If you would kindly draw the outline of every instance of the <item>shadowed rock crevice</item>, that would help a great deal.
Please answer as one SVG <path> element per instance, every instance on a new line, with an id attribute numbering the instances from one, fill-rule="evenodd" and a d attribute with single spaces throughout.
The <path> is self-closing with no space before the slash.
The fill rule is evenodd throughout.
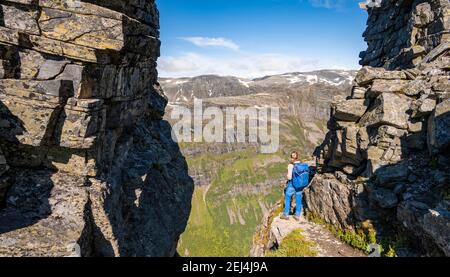
<path id="1" fill-rule="evenodd" d="M 179 235 L 184 231 L 190 210 L 193 182 L 188 175 L 186 162 L 170 135 L 170 126 L 162 120 L 167 100 L 157 82 L 156 61 L 159 55 L 159 16 L 154 1 L 138 1 L 125 6 L 124 1 L 16 1 L 2 1 L 0 8 L 0 202 L 4 204 L 0 214 L 0 256 L 173 256 Z"/>

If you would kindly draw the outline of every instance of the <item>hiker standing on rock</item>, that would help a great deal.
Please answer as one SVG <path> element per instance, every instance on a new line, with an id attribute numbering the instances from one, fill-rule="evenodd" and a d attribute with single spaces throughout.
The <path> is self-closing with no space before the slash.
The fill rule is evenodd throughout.
<path id="1" fill-rule="evenodd" d="M 287 182 L 287 186 L 285 189 L 285 202 L 283 215 L 280 218 L 284 220 L 288 220 L 291 206 L 291 199 L 295 194 L 296 200 L 296 208 L 294 218 L 295 220 L 299 221 L 302 213 L 302 206 L 303 190 L 308 186 L 309 182 L 309 167 L 307 163 L 302 163 L 299 159 L 298 152 L 295 151 L 291 153 L 290 159 L 290 163 L 288 166 Z"/>

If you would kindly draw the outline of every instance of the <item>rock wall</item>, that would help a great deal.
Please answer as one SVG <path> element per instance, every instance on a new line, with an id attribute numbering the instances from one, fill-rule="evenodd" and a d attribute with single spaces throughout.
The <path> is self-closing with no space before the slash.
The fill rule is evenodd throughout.
<path id="1" fill-rule="evenodd" d="M 369 9 L 368 27 L 365 36 L 370 48 L 363 53 L 361 62 L 364 66 L 357 75 L 351 98 L 335 100 L 327 137 L 317 152 L 320 171 L 305 194 L 306 203 L 311 213 L 342 229 L 356 229 L 361 222 L 370 221 L 376 228 L 379 238 L 393 235 L 410 237 L 419 251 L 418 255 L 450 255 L 450 75 L 450 39 L 449 35 L 450 13 L 450 2 L 446 0 L 418 1 L 385 1 L 380 8 Z"/>
<path id="2" fill-rule="evenodd" d="M 156 61 L 159 55 L 159 15 L 154 1 L 88 0 L 1 0 L 0 6 L 0 256 L 174 256 L 179 235 L 184 231 L 190 211 L 193 183 L 187 172 L 187 165 L 176 143 L 172 141 L 170 125 L 162 119 L 167 101 L 157 82 Z"/>
<path id="3" fill-rule="evenodd" d="M 450 27 L 448 4 L 448 0 L 434 0 L 430 1 L 416 0 L 383 0 L 381 8 L 369 9 L 369 14 L 368 27 L 363 36 L 368 44 L 368 50 L 361 53 L 361 65 L 366 65 L 376 67 L 384 67 L 392 70 L 397 69 L 410 68 L 419 64 L 430 51 L 434 49 L 442 43 L 448 41 L 450 35 L 449 31 Z"/>

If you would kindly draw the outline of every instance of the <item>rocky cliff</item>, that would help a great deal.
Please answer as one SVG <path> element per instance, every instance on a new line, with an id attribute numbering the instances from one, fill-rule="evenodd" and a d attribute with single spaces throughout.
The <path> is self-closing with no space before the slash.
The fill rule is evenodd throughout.
<path id="1" fill-rule="evenodd" d="M 159 55 L 159 15 L 154 1 L 88 0 L 1 0 L 0 6 L 0 251 L 1 256 L 174 256 L 179 235 L 184 231 L 190 211 L 193 183 L 187 172 L 187 165 L 176 143 L 172 142 L 170 125 L 162 119 L 167 101 L 157 82 L 156 60 Z"/>
<path id="2" fill-rule="evenodd" d="M 321 170 L 305 193 L 308 210 L 312 215 L 339 229 L 356 233 L 376 232 L 378 241 L 389 239 L 397 246 L 397 255 L 450 255 L 450 154 L 450 35 L 450 4 L 449 0 L 415 1 L 397 1 L 383 0 L 381 7 L 369 9 L 368 27 L 364 35 L 369 47 L 361 56 L 361 63 L 364 67 L 358 72 L 352 97 L 334 102 L 327 137 L 317 153 Z"/>

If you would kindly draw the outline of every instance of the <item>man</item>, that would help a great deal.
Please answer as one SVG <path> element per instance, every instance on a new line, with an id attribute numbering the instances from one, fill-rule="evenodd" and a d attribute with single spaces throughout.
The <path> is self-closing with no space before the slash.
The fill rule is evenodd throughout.
<path id="1" fill-rule="evenodd" d="M 288 169 L 287 180 L 288 178 L 287 186 L 285 190 L 285 201 L 284 212 L 280 218 L 284 220 L 288 220 L 291 206 L 291 199 L 295 194 L 296 200 L 296 208 L 294 218 L 297 222 L 300 220 L 302 212 L 302 206 L 303 190 L 308 186 L 309 182 L 309 166 L 305 163 L 300 163 L 298 152 L 295 151 L 291 153 L 290 160 L 290 164 L 288 165 Z"/>

